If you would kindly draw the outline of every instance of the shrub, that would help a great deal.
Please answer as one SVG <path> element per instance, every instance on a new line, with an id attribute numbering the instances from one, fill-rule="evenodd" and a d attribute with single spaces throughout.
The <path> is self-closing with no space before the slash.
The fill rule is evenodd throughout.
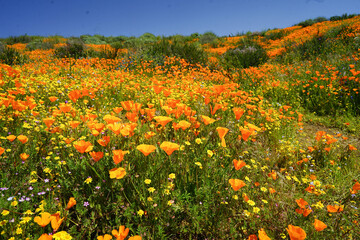
<path id="1" fill-rule="evenodd" d="M 0 63 L 6 64 L 9 65 L 13 65 L 22 64 L 26 62 L 27 61 L 27 57 L 23 55 L 16 50 L 7 46 L 0 44 Z"/>
<path id="2" fill-rule="evenodd" d="M 318 17 L 314 19 L 308 19 L 297 24 L 294 25 L 296 26 L 300 26 L 305 27 L 310 26 L 316 23 L 327 21 L 328 19 L 324 17 Z"/>
<path id="3" fill-rule="evenodd" d="M 33 37 L 29 36 L 25 34 L 26 35 L 16 36 L 11 36 L 3 41 L 8 45 L 12 45 L 18 43 L 28 43 L 32 41 L 33 39 Z"/>
<path id="4" fill-rule="evenodd" d="M 268 57 L 265 50 L 260 46 L 254 43 L 249 43 L 243 42 L 237 48 L 229 50 L 223 54 L 220 60 L 225 69 L 238 69 L 258 66 L 263 63 L 267 61 Z"/>
<path id="5" fill-rule="evenodd" d="M 33 51 L 31 50 L 41 49 L 45 50 L 52 49 L 54 47 L 54 43 L 49 41 L 45 42 L 43 40 L 39 39 L 36 40 L 31 42 L 26 45 L 26 49 L 30 50 Z"/>
<path id="6" fill-rule="evenodd" d="M 199 41 L 202 44 L 209 44 L 213 42 L 217 39 L 217 35 L 215 33 L 211 32 L 206 32 L 200 36 Z"/>
<path id="7" fill-rule="evenodd" d="M 172 44 L 168 40 L 163 40 L 158 43 L 153 44 L 145 51 L 144 55 L 147 60 L 152 60 L 158 64 L 163 64 L 165 58 L 168 57 L 173 57 L 173 56 L 184 59 L 188 62 L 192 64 L 198 64 L 205 65 L 207 62 L 207 55 L 205 51 L 200 46 L 195 43 L 184 43 L 175 40 Z"/>
<path id="8" fill-rule="evenodd" d="M 63 58 L 67 57 L 78 58 L 85 57 L 87 56 L 86 47 L 83 41 L 79 38 L 71 38 L 66 42 L 66 46 L 62 47 L 59 48 L 55 50 L 55 56 L 58 58 Z"/>

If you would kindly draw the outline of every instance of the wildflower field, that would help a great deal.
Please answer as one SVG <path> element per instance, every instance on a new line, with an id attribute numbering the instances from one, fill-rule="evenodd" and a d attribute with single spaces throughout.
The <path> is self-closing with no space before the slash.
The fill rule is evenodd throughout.
<path id="1" fill-rule="evenodd" d="M 230 37 L 215 37 L 211 41 L 200 35 L 190 37 L 176 36 L 161 39 L 148 37 L 141 43 L 130 40 L 99 44 L 86 43 L 85 38 L 75 40 L 57 37 L 39 38 L 25 43 L 15 37 L 1 40 L 0 55 L 0 239 L 130 239 L 292 239 L 360 239 L 360 156 L 359 152 L 360 144 L 360 15 L 347 18 L 320 22 L 305 26 L 298 26 Z"/>

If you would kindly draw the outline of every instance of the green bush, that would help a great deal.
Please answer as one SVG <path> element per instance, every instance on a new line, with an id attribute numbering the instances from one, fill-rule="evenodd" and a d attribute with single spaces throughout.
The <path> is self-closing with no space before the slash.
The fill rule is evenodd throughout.
<path id="1" fill-rule="evenodd" d="M 318 17 L 314 19 L 308 19 L 297 24 L 294 25 L 296 26 L 300 26 L 305 27 L 310 26 L 316 23 L 327 21 L 328 21 L 328 19 L 324 17 Z"/>
<path id="2" fill-rule="evenodd" d="M 255 43 L 241 42 L 237 48 L 229 50 L 223 54 L 220 60 L 221 64 L 223 65 L 225 69 L 229 70 L 230 69 L 239 69 L 258 66 L 263 63 L 265 63 L 268 59 L 266 52 L 263 48 Z"/>
<path id="3" fill-rule="evenodd" d="M 24 55 L 23 55 L 16 50 L 7 46 L 0 44 L 0 63 L 6 64 L 9 65 L 16 65 L 25 63 L 27 61 L 27 57 Z"/>
<path id="4" fill-rule="evenodd" d="M 52 42 L 44 42 L 44 41 L 40 39 L 36 39 L 38 40 L 35 40 L 27 44 L 26 47 L 27 50 L 31 50 L 32 52 L 32 50 L 41 49 L 46 50 L 54 48 L 54 43 Z"/>
<path id="5" fill-rule="evenodd" d="M 198 64 L 205 65 L 207 62 L 207 55 L 205 51 L 200 46 L 195 43 L 183 43 L 179 41 L 175 41 L 172 43 L 166 40 L 161 41 L 153 44 L 145 51 L 144 55 L 145 59 L 151 60 L 160 65 L 163 64 L 165 58 L 168 57 L 173 57 L 173 56 L 184 59 L 188 62 L 192 64 Z"/>
<path id="6" fill-rule="evenodd" d="M 355 16 L 359 16 L 356 14 L 349 14 L 349 16 L 346 12 L 346 14 L 344 14 L 341 16 L 334 16 L 330 17 L 330 21 L 334 21 L 343 20 L 355 17 Z"/>
<path id="7" fill-rule="evenodd" d="M 199 41 L 202 44 L 210 44 L 216 40 L 218 38 L 216 34 L 212 32 L 206 32 L 200 36 Z"/>
<path id="8" fill-rule="evenodd" d="M 8 45 L 10 45 L 18 43 L 28 43 L 32 41 L 34 37 L 29 36 L 25 34 L 26 35 L 16 36 L 11 36 L 6 39 L 5 40 L 4 42 Z"/>
<path id="9" fill-rule="evenodd" d="M 78 59 L 76 58 L 86 57 L 87 55 L 86 47 L 83 41 L 79 38 L 71 38 L 66 42 L 66 46 L 62 47 L 59 48 L 55 50 L 55 57 L 59 58 L 63 58 L 70 57 Z"/>

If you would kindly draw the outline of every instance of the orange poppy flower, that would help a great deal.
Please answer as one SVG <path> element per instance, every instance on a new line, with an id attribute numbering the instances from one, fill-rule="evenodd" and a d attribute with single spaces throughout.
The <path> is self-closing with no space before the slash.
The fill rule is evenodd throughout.
<path id="1" fill-rule="evenodd" d="M 243 187 L 247 185 L 241 180 L 239 179 L 229 179 L 229 182 L 234 191 L 237 191 Z"/>
<path id="2" fill-rule="evenodd" d="M 113 111 L 118 114 L 124 109 L 121 107 L 114 107 L 113 110 Z"/>
<path id="3" fill-rule="evenodd" d="M 52 235 L 49 235 L 45 233 L 41 235 L 38 239 L 39 240 L 52 240 L 53 239 Z"/>
<path id="4" fill-rule="evenodd" d="M 59 109 L 62 111 L 60 112 L 66 113 L 71 111 L 72 109 L 72 108 L 71 104 L 61 103 L 60 102 Z"/>
<path id="5" fill-rule="evenodd" d="M 349 144 L 348 146 L 350 151 L 354 151 L 358 149 L 357 148 Z"/>
<path id="6" fill-rule="evenodd" d="M 113 160 L 115 164 L 117 164 L 121 162 L 122 161 L 123 161 L 125 154 L 128 154 L 129 152 L 130 151 L 115 150 L 111 151 L 113 152 Z"/>
<path id="7" fill-rule="evenodd" d="M 17 137 L 14 135 L 10 135 L 6 137 L 10 142 L 13 142 Z"/>
<path id="8" fill-rule="evenodd" d="M 5 151 L 5 149 L 1 147 L 0 148 L 0 157 Z"/>
<path id="9" fill-rule="evenodd" d="M 136 112 L 127 112 L 126 114 L 126 118 L 127 117 L 129 121 L 133 122 L 137 122 L 138 120 L 138 113 Z"/>
<path id="10" fill-rule="evenodd" d="M 34 218 L 34 222 L 35 222 L 42 227 L 44 227 L 48 225 L 50 223 L 51 219 L 51 214 L 47 212 L 44 212 L 39 215 L 41 216 L 37 216 Z"/>
<path id="11" fill-rule="evenodd" d="M 24 144 L 28 141 L 28 137 L 23 135 L 19 135 L 17 138 L 18 140 Z"/>
<path id="12" fill-rule="evenodd" d="M 258 229 L 259 240 L 271 240 L 268 236 L 263 228 L 259 230 Z"/>
<path id="13" fill-rule="evenodd" d="M 124 168 L 120 167 L 121 168 L 114 168 L 110 170 L 109 171 L 110 177 L 111 179 L 115 178 L 118 179 L 122 179 L 126 174 L 126 170 Z"/>
<path id="14" fill-rule="evenodd" d="M 244 110 L 240 108 L 234 108 L 232 109 L 235 115 L 236 120 L 239 120 L 242 116 L 244 114 Z"/>
<path id="15" fill-rule="evenodd" d="M 50 96 L 52 97 L 49 97 L 49 100 L 52 102 L 56 101 L 58 98 L 54 96 Z"/>
<path id="16" fill-rule="evenodd" d="M 202 120 L 206 126 L 207 125 L 208 125 L 216 121 L 216 120 L 204 115 L 201 115 Z"/>
<path id="17" fill-rule="evenodd" d="M 93 151 L 89 152 L 90 155 L 95 162 L 99 161 L 102 157 L 103 159 L 104 153 L 102 152 L 96 152 Z"/>
<path id="18" fill-rule="evenodd" d="M 175 150 L 179 150 L 180 146 L 178 144 L 166 141 L 164 141 L 160 146 L 160 148 L 166 152 L 168 156 L 169 155 L 170 156 Z"/>
<path id="19" fill-rule="evenodd" d="M 108 234 L 103 235 L 105 236 L 99 236 L 98 235 L 97 240 L 111 240 L 112 238 L 112 236 Z"/>
<path id="20" fill-rule="evenodd" d="M 122 226 L 119 227 L 119 230 L 112 230 L 112 234 L 116 239 L 117 240 L 124 240 L 127 236 L 129 232 L 129 229 L 122 225 Z"/>
<path id="21" fill-rule="evenodd" d="M 76 202 L 75 198 L 71 197 L 68 202 L 67 204 L 67 208 L 66 206 L 65 210 L 69 210 L 71 208 L 75 205 L 76 205 L 77 202 Z"/>
<path id="22" fill-rule="evenodd" d="M 358 182 L 357 182 L 353 185 L 352 190 L 353 194 L 356 194 L 360 189 L 360 183 Z M 1 152 L 0 150 L 0 154 L 1 156 Z"/>
<path id="23" fill-rule="evenodd" d="M 74 129 L 81 123 L 78 121 L 69 121 L 70 126 Z"/>
<path id="24" fill-rule="evenodd" d="M 77 151 L 81 153 L 89 152 L 93 149 L 93 145 L 89 142 L 83 141 L 85 140 L 81 140 L 79 141 L 78 141 L 73 144 Z"/>
<path id="25" fill-rule="evenodd" d="M 239 170 L 247 164 L 243 161 L 242 160 L 238 160 L 234 159 L 233 162 L 234 166 L 236 170 Z"/>
<path id="26" fill-rule="evenodd" d="M 245 128 L 240 128 L 240 131 L 242 135 L 241 134 L 240 140 L 241 138 L 245 141 L 247 141 L 249 137 L 250 137 L 253 132 L 252 130 L 244 129 Z"/>
<path id="27" fill-rule="evenodd" d="M 333 213 L 339 212 L 343 211 L 343 204 L 342 206 L 336 205 L 328 205 L 327 207 L 327 211 Z"/>
<path id="28" fill-rule="evenodd" d="M 277 191 L 273 188 L 269 188 L 269 192 L 272 194 L 276 192 Z"/>
<path id="29" fill-rule="evenodd" d="M 117 117 L 116 117 L 108 114 L 103 117 L 104 122 L 105 120 L 107 124 L 111 124 L 116 123 L 121 121 L 121 119 Z"/>
<path id="30" fill-rule="evenodd" d="M 315 222 L 313 224 L 316 230 L 316 231 L 320 231 L 324 230 L 327 226 L 326 224 L 321 221 L 317 219 L 315 219 Z"/>
<path id="31" fill-rule="evenodd" d="M 218 133 L 221 140 L 221 145 L 222 147 L 226 147 L 225 138 L 224 138 L 227 133 L 228 133 L 229 129 L 222 127 L 217 127 L 216 129 Z"/>
<path id="32" fill-rule="evenodd" d="M 298 213 L 301 214 L 305 217 L 306 217 L 313 211 L 310 209 L 300 208 L 302 209 L 298 209 L 294 210 Z"/>
<path id="33" fill-rule="evenodd" d="M 154 145 L 150 145 L 143 144 L 139 145 L 135 148 L 144 154 L 145 156 L 149 156 L 148 155 L 156 150 L 156 147 Z"/>
<path id="34" fill-rule="evenodd" d="M 183 130 L 185 130 L 191 126 L 191 123 L 187 122 L 189 121 L 182 120 L 176 125 L 176 129 L 181 128 Z"/>
<path id="35" fill-rule="evenodd" d="M 65 218 L 60 218 L 60 214 L 58 213 L 54 213 L 56 214 L 52 214 L 50 218 L 51 218 L 51 226 L 55 232 L 56 231 L 57 231 L 64 219 Z"/>
<path id="36" fill-rule="evenodd" d="M 157 116 L 153 118 L 158 122 L 156 123 L 158 123 L 164 127 L 166 124 L 173 120 L 172 118 L 165 116 Z"/>
<path id="37" fill-rule="evenodd" d="M 150 139 L 152 137 L 156 135 L 157 134 L 151 131 L 148 132 L 147 131 L 144 135 L 144 136 L 146 139 Z"/>
<path id="38" fill-rule="evenodd" d="M 289 224 L 287 229 L 286 229 L 289 235 L 291 240 L 304 240 L 306 237 L 306 233 L 301 227 L 290 225 Z"/>
<path id="39" fill-rule="evenodd" d="M 250 234 L 247 240 L 258 240 L 257 236 L 254 234 L 251 235 Z"/>
<path id="40" fill-rule="evenodd" d="M 100 139 L 96 141 L 102 146 L 105 147 L 110 141 L 110 136 L 104 136 Z"/>
<path id="41" fill-rule="evenodd" d="M 53 118 L 44 118 L 43 121 L 48 128 L 50 128 L 55 121 L 55 119 Z"/>
<path id="42" fill-rule="evenodd" d="M 142 237 L 138 235 L 134 236 L 133 236 L 128 239 L 129 240 L 142 240 Z"/>
<path id="43" fill-rule="evenodd" d="M 75 140 L 74 138 L 65 138 L 64 140 L 66 144 L 69 144 Z"/>
<path id="44" fill-rule="evenodd" d="M 268 173 L 268 177 L 270 177 L 274 180 L 278 179 L 277 178 L 277 174 L 276 171 L 272 170 L 272 172 L 270 173 Z"/>
<path id="45" fill-rule="evenodd" d="M 29 154 L 23 153 L 21 155 L 20 153 L 20 157 L 24 162 L 27 158 L 28 160 Z"/>
<path id="46" fill-rule="evenodd" d="M 308 206 L 308 202 L 306 202 L 303 198 L 299 198 L 301 199 L 297 199 L 295 200 L 299 207 L 304 209 L 304 207 L 305 209 L 307 204 Z"/>

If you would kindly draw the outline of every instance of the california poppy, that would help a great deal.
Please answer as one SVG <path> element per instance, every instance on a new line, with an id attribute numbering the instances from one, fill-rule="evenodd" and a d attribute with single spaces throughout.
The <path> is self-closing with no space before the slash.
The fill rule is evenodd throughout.
<path id="1" fill-rule="evenodd" d="M 70 126 L 74 129 L 81 123 L 78 121 L 69 121 Z"/>
<path id="2" fill-rule="evenodd" d="M 17 137 L 14 135 L 10 135 L 6 137 L 10 142 L 13 142 Z"/>
<path id="3" fill-rule="evenodd" d="M 307 202 L 302 198 L 298 199 L 295 200 L 299 207 L 302 208 L 306 208 L 306 205 L 308 205 L 308 202 Z"/>
<path id="4" fill-rule="evenodd" d="M 250 234 L 247 240 L 257 240 L 258 239 L 256 235 L 254 234 L 251 235 Z"/>
<path id="5" fill-rule="evenodd" d="M 47 212 L 44 212 L 39 215 L 41 216 L 37 216 L 34 218 L 34 222 L 35 222 L 42 227 L 44 227 L 48 225 L 50 223 L 51 219 L 51 214 Z"/>
<path id="6" fill-rule="evenodd" d="M 180 146 L 178 144 L 166 141 L 164 141 L 160 146 L 161 149 L 163 150 L 168 154 L 166 155 L 171 155 L 175 150 L 179 150 Z"/>
<path id="7" fill-rule="evenodd" d="M 268 236 L 263 228 L 259 230 L 258 229 L 259 240 L 271 240 Z"/>
<path id="8" fill-rule="evenodd" d="M 64 219 L 65 218 L 60 218 L 60 213 L 54 213 L 56 214 L 52 214 L 50 218 L 51 218 L 51 226 L 55 232 L 56 231 L 57 231 Z"/>
<path id="9" fill-rule="evenodd" d="M 229 129 L 227 128 L 221 127 L 217 127 L 216 129 L 218 133 L 221 140 L 221 145 L 222 147 L 226 147 L 225 138 L 224 138 L 227 133 L 228 133 Z"/>
<path id="10" fill-rule="evenodd" d="M 235 115 L 236 120 L 239 120 L 244 113 L 244 110 L 240 108 L 234 108 L 232 109 Z"/>
<path id="11" fill-rule="evenodd" d="M 134 236 L 133 236 L 128 239 L 129 240 L 142 240 L 142 237 L 138 235 Z"/>
<path id="12" fill-rule="evenodd" d="M 154 145 L 150 145 L 143 144 L 139 145 L 135 148 L 144 154 L 146 156 L 147 156 L 151 153 L 155 151 L 156 147 Z"/>
<path id="13" fill-rule="evenodd" d="M 0 157 L 5 151 L 5 149 L 1 147 L 0 148 Z"/>
<path id="14" fill-rule="evenodd" d="M 68 202 L 67 204 L 67 208 L 66 206 L 65 210 L 69 210 L 71 208 L 75 205 L 76 205 L 77 202 L 76 202 L 75 198 L 71 197 Z"/>
<path id="15" fill-rule="evenodd" d="M 234 159 L 233 162 L 234 166 L 236 170 L 239 170 L 247 164 L 243 161 L 242 160 L 238 160 Z"/>
<path id="16" fill-rule="evenodd" d="M 122 161 L 123 161 L 125 154 L 128 154 L 129 152 L 130 151 L 116 150 L 111 151 L 113 152 L 113 160 L 115 164 L 117 164 L 121 162 Z"/>
<path id="17" fill-rule="evenodd" d="M 58 98 L 54 96 L 50 96 L 52 97 L 49 97 L 49 100 L 52 102 L 56 101 Z"/>
<path id="18" fill-rule="evenodd" d="M 328 205 L 327 207 L 327 211 L 333 213 L 339 212 L 343 211 L 343 205 L 341 206 L 334 204 L 336 205 Z"/>
<path id="19" fill-rule="evenodd" d="M 93 149 L 93 145 L 89 142 L 83 140 L 79 140 L 81 141 L 78 141 L 73 144 L 77 151 L 81 153 L 89 152 Z"/>
<path id="20" fill-rule="evenodd" d="M 104 136 L 100 139 L 96 141 L 100 144 L 100 145 L 104 147 L 107 146 L 107 145 L 110 141 L 110 136 Z"/>
<path id="21" fill-rule="evenodd" d="M 358 182 L 357 182 L 353 185 L 352 190 L 353 194 L 356 194 L 360 189 L 360 183 Z M 1 152 L 0 154 L 1 156 Z"/>
<path id="22" fill-rule="evenodd" d="M 127 236 L 129 232 L 129 228 L 125 228 L 125 226 L 121 225 L 119 228 L 119 230 L 114 229 L 113 231 L 112 229 L 112 234 L 116 239 L 117 240 L 124 240 Z"/>
<path id="23" fill-rule="evenodd" d="M 93 151 L 89 152 L 90 155 L 95 162 L 99 161 L 102 157 L 103 159 L 104 153 L 102 152 L 96 152 Z"/>
<path id="24" fill-rule="evenodd" d="M 316 231 L 320 231 L 324 230 L 327 226 L 326 224 L 321 221 L 317 219 L 315 219 L 315 222 L 313 224 L 316 230 Z"/>
<path id="25" fill-rule="evenodd" d="M 237 191 L 243 187 L 247 185 L 241 180 L 239 179 L 229 179 L 229 182 L 234 191 Z"/>
<path id="26" fill-rule="evenodd" d="M 157 116 L 153 118 L 158 122 L 158 123 L 164 127 L 166 124 L 173 120 L 172 118 L 165 116 Z"/>
<path id="27" fill-rule="evenodd" d="M 268 177 L 270 177 L 274 180 L 276 180 L 277 176 L 276 170 L 275 172 L 273 169 L 271 173 L 268 173 Z"/>
<path id="28" fill-rule="evenodd" d="M 110 177 L 111 179 L 115 178 L 118 179 L 122 179 L 126 174 L 126 170 L 124 168 L 120 167 L 121 168 L 114 168 L 110 170 L 109 171 Z"/>
<path id="29" fill-rule="evenodd" d="M 28 137 L 23 135 L 20 135 L 16 138 L 18 138 L 18 140 L 24 144 L 28 141 Z"/>
<path id="30" fill-rule="evenodd" d="M 185 130 L 191 126 L 191 123 L 188 122 L 184 120 L 181 120 L 176 126 L 177 129 L 180 128 L 183 130 Z"/>
<path id="31" fill-rule="evenodd" d="M 99 236 L 98 235 L 97 240 L 111 240 L 112 238 L 112 236 L 108 234 L 103 235 L 105 236 Z"/>
<path id="32" fill-rule="evenodd" d="M 51 118 L 44 118 L 43 121 L 48 128 L 50 128 L 55 121 L 55 119 Z"/>
<path id="33" fill-rule="evenodd" d="M 21 155 L 20 153 L 20 157 L 24 162 L 27 158 L 28 160 L 29 154 L 23 153 Z"/>
<path id="34" fill-rule="evenodd" d="M 53 239 L 52 235 L 49 235 L 45 233 L 41 235 L 38 239 L 39 240 L 52 240 Z"/>
<path id="35" fill-rule="evenodd" d="M 306 233 L 301 227 L 290 225 L 289 224 L 287 229 L 286 229 L 289 235 L 291 240 L 304 240 L 306 237 Z"/>
<path id="36" fill-rule="evenodd" d="M 216 120 L 204 115 L 201 115 L 202 120 L 206 126 L 207 125 L 208 125 L 216 121 Z"/>

